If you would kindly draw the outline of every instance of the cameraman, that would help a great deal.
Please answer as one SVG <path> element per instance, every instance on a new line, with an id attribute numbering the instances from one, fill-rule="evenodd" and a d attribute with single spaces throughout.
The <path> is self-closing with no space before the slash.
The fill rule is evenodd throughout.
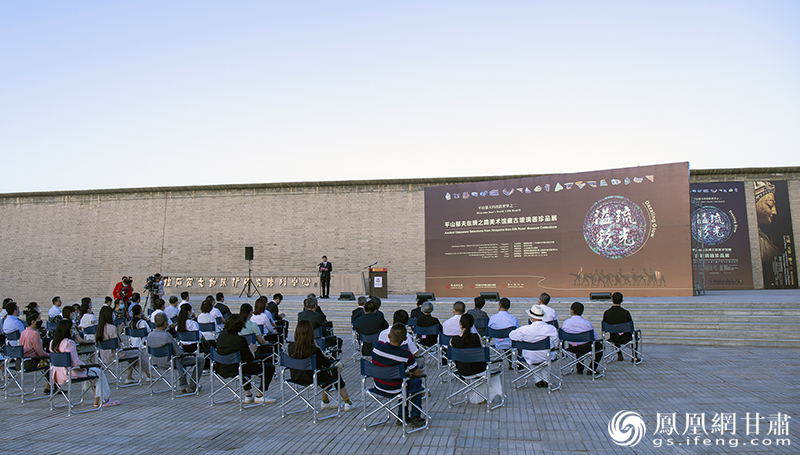
<path id="1" fill-rule="evenodd" d="M 155 309 L 154 303 L 157 299 L 162 299 L 165 294 L 164 287 L 163 278 L 160 273 L 156 273 L 150 280 L 149 278 L 144 290 L 151 292 L 150 293 L 151 298 L 150 309 L 151 314 Z"/>

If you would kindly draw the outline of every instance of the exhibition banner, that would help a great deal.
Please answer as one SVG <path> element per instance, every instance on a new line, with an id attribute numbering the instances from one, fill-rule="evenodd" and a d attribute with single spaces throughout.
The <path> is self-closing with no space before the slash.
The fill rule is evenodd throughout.
<path id="1" fill-rule="evenodd" d="M 788 185 L 786 181 L 756 181 L 754 185 L 755 199 L 761 259 L 765 289 L 798 289 L 795 249 L 793 238 L 792 220 L 789 204 Z"/>
<path id="2" fill-rule="evenodd" d="M 695 183 L 690 185 L 691 190 L 690 199 L 692 210 L 691 218 L 692 252 L 695 283 L 705 283 L 705 290 L 746 289 L 753 289 L 751 256 L 744 182 L 717 182 L 715 183 Z"/>
<path id="3" fill-rule="evenodd" d="M 589 292 L 618 291 L 634 296 L 692 295 L 691 242 L 689 222 L 689 163 L 679 163 L 569 174 L 549 175 L 506 180 L 469 183 L 425 188 L 426 261 L 426 291 L 445 296 L 471 296 L 483 291 L 493 291 L 509 297 L 528 297 L 547 292 L 554 296 L 586 296 Z"/>

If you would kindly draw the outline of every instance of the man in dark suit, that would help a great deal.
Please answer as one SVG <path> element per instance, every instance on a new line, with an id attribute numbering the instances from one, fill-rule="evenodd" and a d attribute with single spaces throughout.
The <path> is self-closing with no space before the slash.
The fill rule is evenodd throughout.
<path id="1" fill-rule="evenodd" d="M 609 324 L 620 324 L 632 321 L 632 317 L 628 311 L 621 307 L 621 303 L 623 302 L 623 295 L 619 292 L 615 292 L 612 296 L 612 306 L 604 312 L 602 322 Z M 618 348 L 623 344 L 630 342 L 633 334 L 630 331 L 625 333 L 613 333 L 609 335 L 609 341 L 614 344 Z M 617 361 L 623 361 L 623 354 L 619 351 Z M 635 347 L 638 351 L 638 342 Z"/>
<path id="2" fill-rule="evenodd" d="M 309 321 L 312 325 L 314 329 L 325 326 L 325 321 L 321 315 L 316 311 L 317 305 L 317 300 L 314 298 L 306 298 L 304 301 L 304 310 L 298 314 L 298 322 L 305 320 Z"/>
<path id="3" fill-rule="evenodd" d="M 371 299 L 366 302 L 364 308 L 365 314 L 359 317 L 356 321 L 356 330 L 363 335 L 371 335 L 378 334 L 385 329 L 389 328 L 389 324 L 385 319 L 383 315 L 376 312 L 376 306 L 374 301 Z M 365 343 L 362 344 L 362 355 L 366 356 L 370 356 L 372 352 L 372 343 Z"/>
<path id="4" fill-rule="evenodd" d="M 329 298 L 332 264 L 327 260 L 327 256 L 323 256 L 322 261 L 319 265 L 320 279 L 320 291 L 321 295 L 320 298 Z"/>

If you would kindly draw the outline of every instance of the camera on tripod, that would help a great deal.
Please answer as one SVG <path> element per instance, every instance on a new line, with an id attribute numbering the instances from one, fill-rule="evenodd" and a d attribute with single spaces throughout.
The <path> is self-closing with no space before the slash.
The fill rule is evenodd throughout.
<path id="1" fill-rule="evenodd" d="M 169 277 L 162 277 L 159 273 L 154 275 L 147 278 L 146 283 L 144 287 L 144 290 L 151 293 L 158 293 L 159 284 L 163 278 L 165 279 Z"/>

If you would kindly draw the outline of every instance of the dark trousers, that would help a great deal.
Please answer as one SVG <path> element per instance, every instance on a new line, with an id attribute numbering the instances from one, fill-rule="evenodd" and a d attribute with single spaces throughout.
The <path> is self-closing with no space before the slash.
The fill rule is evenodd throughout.
<path id="1" fill-rule="evenodd" d="M 272 380 L 275 370 L 275 366 L 269 363 L 264 363 L 262 368 L 262 362 L 256 362 L 254 363 L 246 363 L 242 365 L 242 371 L 245 376 L 258 376 L 260 380 L 261 388 L 263 392 L 267 391 Z M 252 388 L 249 382 L 243 386 L 245 390 L 249 390 Z"/>
<path id="2" fill-rule="evenodd" d="M 591 351 L 591 345 L 589 342 L 575 346 L 570 346 L 567 350 L 575 354 L 579 357 Z M 603 346 L 602 341 L 597 340 L 599 341 L 595 341 L 595 357 L 594 361 L 592 365 L 592 370 L 597 371 L 597 364 L 601 361 L 603 354 Z M 584 365 L 581 362 L 576 365 L 577 372 L 582 373 L 584 369 Z"/>
<path id="3" fill-rule="evenodd" d="M 320 287 L 321 285 L 320 291 L 321 297 L 329 297 L 330 287 L 330 282 L 331 278 L 329 276 L 327 277 L 322 277 L 320 280 Z"/>
<path id="4" fill-rule="evenodd" d="M 418 417 L 422 415 L 419 409 L 422 403 L 422 394 L 419 394 L 409 400 L 416 406 L 408 405 L 406 411 L 406 417 Z M 421 379 L 415 379 L 417 378 L 408 380 L 407 385 L 407 395 L 410 396 L 422 390 L 422 383 Z M 402 417 L 401 412 L 402 411 L 398 406 L 397 415 Z"/>

